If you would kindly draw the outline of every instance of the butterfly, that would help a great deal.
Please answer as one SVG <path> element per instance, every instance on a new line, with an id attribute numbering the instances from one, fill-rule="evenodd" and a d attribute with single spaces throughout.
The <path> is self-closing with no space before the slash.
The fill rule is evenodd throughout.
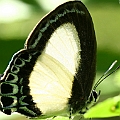
<path id="1" fill-rule="evenodd" d="M 69 1 L 59 6 L 51 12 L 46 16 L 42 18 L 35 27 L 26 40 L 24 48 L 14 54 L 8 66 L 0 78 L 0 110 L 7 115 L 11 115 L 11 113 L 16 112 L 20 113 L 30 118 L 47 118 L 56 116 L 61 115 L 67 116 L 70 118 L 76 114 L 84 114 L 97 100 L 100 93 L 97 93 L 93 88 L 94 80 L 96 72 L 96 47 L 97 49 L 94 27 L 91 16 L 89 12 L 85 6 L 81 1 Z"/>

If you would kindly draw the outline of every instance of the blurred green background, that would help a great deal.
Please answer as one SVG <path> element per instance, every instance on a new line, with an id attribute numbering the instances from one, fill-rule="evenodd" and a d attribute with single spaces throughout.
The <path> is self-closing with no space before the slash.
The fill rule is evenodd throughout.
<path id="1" fill-rule="evenodd" d="M 24 43 L 28 35 L 33 28 L 40 19 L 47 13 L 51 10 L 58 6 L 60 4 L 66 1 L 67 0 L 0 0 L 0 73 L 2 74 L 6 68 L 13 54 L 19 50 L 23 48 Z M 91 14 L 93 20 L 96 33 L 97 43 L 98 47 L 97 56 L 97 71 L 96 80 L 107 70 L 110 65 L 114 60 L 118 60 L 118 62 L 116 66 L 120 64 L 120 11 L 120 1 L 118 0 L 82 0 L 82 1 L 86 6 Z M 101 101 L 114 96 L 119 95 L 120 91 L 119 81 L 120 81 L 119 71 L 118 71 L 112 75 L 108 78 L 100 85 L 99 84 L 98 91 L 99 89 L 102 91 L 101 96 L 99 101 Z M 16 119 L 16 114 L 11 116 L 6 116 L 1 113 L 0 115 L 0 119 L 5 120 L 12 120 Z M 20 115 L 20 119 L 25 120 L 27 119 L 24 116 L 22 119 Z M 114 119 L 118 120 L 116 118 L 111 118 L 111 120 Z"/>

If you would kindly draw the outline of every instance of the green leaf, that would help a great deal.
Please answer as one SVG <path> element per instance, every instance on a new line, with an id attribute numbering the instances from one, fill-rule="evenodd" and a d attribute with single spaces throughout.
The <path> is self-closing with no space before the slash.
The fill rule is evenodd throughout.
<path id="1" fill-rule="evenodd" d="M 106 100 L 105 101 L 98 104 L 92 108 L 84 115 L 86 119 L 87 118 L 102 118 L 109 117 L 120 116 L 120 96 L 115 96 L 117 97 L 110 98 Z"/>

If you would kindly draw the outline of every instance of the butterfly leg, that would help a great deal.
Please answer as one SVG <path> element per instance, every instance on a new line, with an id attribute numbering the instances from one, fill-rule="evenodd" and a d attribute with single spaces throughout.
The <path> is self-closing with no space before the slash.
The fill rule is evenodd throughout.
<path id="1" fill-rule="evenodd" d="M 53 118 L 47 118 L 47 120 L 53 120 L 56 116 L 51 117 Z"/>

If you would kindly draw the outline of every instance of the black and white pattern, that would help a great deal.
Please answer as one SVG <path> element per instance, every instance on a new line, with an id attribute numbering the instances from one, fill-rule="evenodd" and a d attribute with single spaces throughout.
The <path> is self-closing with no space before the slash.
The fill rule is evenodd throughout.
<path id="1" fill-rule="evenodd" d="M 1 77 L 0 86 L 0 91 L 1 111 L 9 115 L 13 112 L 18 112 L 25 115 L 29 117 L 34 117 L 45 118 L 60 115 L 65 115 L 70 117 L 76 113 L 81 114 L 85 112 L 92 101 L 95 102 L 97 98 L 97 94 L 92 88 L 94 80 L 96 69 L 96 41 L 94 29 L 91 16 L 85 6 L 79 1 L 70 1 L 59 6 L 40 21 L 28 37 L 25 43 L 25 47 L 21 50 L 14 54 L 7 68 Z"/>

